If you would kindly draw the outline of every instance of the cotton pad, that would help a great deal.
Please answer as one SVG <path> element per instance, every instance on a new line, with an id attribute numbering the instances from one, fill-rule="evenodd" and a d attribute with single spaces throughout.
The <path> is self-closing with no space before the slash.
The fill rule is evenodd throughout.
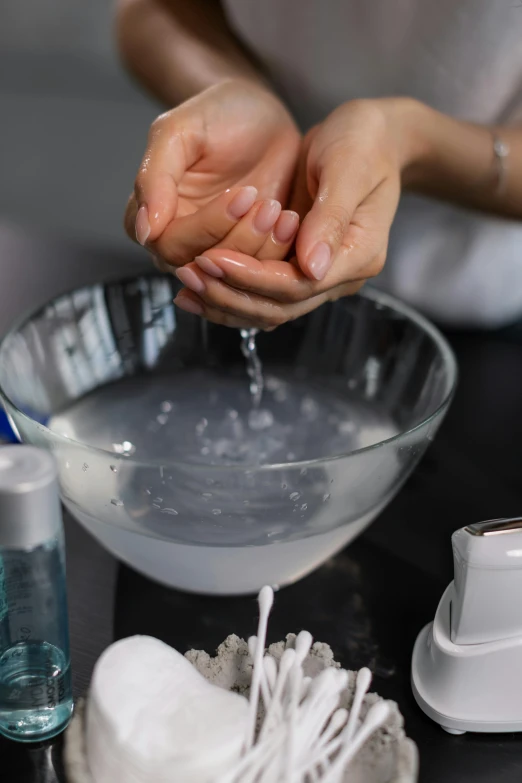
<path id="1" fill-rule="evenodd" d="M 136 636 L 115 643 L 102 655 L 94 671 L 88 702 L 86 744 L 88 765 L 95 783 L 190 783 L 209 783 L 232 765 L 240 756 L 248 710 L 247 698 L 209 683 L 186 658 L 164 643 L 146 636 Z"/>

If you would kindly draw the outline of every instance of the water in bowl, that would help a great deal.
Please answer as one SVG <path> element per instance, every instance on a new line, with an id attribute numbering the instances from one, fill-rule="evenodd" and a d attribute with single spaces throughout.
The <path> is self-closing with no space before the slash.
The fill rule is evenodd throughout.
<path id="1" fill-rule="evenodd" d="M 159 460 L 206 465 L 259 465 L 311 460 L 345 454 L 391 437 L 397 433 L 397 426 L 379 406 L 356 397 L 346 388 L 342 391 L 318 383 L 281 376 L 267 376 L 262 405 L 253 407 L 251 396 L 241 377 L 199 370 L 187 370 L 171 376 L 133 378 L 102 387 L 53 417 L 49 423 L 50 429 L 71 439 L 125 456 L 134 456 L 140 460 Z"/>

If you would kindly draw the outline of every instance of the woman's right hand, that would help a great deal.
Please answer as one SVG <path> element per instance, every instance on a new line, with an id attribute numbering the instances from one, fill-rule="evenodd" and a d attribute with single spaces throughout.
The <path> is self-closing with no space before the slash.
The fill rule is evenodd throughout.
<path id="1" fill-rule="evenodd" d="M 252 82 L 232 80 L 214 86 L 159 117 L 152 125 L 146 151 L 136 179 L 134 192 L 128 203 L 125 219 L 127 233 L 146 247 L 164 263 L 176 267 L 183 265 L 222 241 L 251 209 L 257 199 L 274 199 L 284 204 L 287 200 L 300 147 L 300 136 L 292 119 L 280 101 L 267 89 Z"/>

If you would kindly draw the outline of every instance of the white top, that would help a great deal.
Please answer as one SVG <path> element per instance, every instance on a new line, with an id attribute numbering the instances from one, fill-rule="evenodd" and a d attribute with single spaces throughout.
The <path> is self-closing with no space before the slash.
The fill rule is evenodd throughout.
<path id="1" fill-rule="evenodd" d="M 338 105 L 353 98 L 392 95 L 409 95 L 453 116 L 481 123 L 511 123 L 522 120 L 522 5 L 508 0 L 299 0 L 224 0 L 231 23 L 272 74 L 303 129 L 320 121 Z M 522 317 L 522 223 L 496 219 L 409 195 L 402 200 L 392 233 L 387 265 L 377 284 L 446 323 L 494 326 Z"/>

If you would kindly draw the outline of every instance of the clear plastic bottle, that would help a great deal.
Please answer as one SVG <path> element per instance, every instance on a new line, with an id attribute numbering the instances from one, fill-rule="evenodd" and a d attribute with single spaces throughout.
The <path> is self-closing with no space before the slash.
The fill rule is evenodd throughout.
<path id="1" fill-rule="evenodd" d="M 49 453 L 29 446 L 7 446 L 0 449 L 0 734 L 24 742 L 46 740 L 60 733 L 68 725 L 73 707 L 71 684 L 63 528 L 55 462 Z"/>

